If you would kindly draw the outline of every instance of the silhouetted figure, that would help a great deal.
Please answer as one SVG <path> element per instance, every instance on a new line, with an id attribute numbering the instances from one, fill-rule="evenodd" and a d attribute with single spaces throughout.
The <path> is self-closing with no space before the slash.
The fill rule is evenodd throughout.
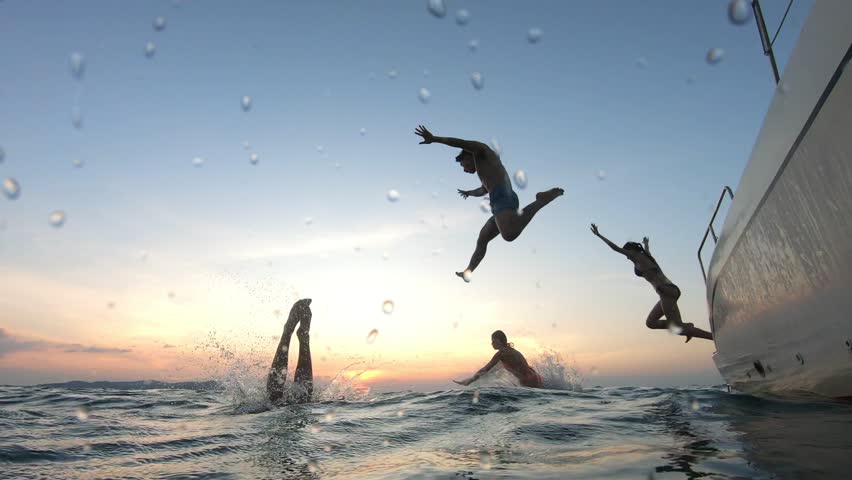
<path id="1" fill-rule="evenodd" d="M 681 317 L 677 303 L 681 293 L 678 287 L 667 278 L 654 258 L 650 253 L 648 237 L 643 237 L 643 244 L 632 242 L 625 243 L 623 247 L 619 247 L 599 233 L 597 226 L 593 223 L 590 230 L 612 249 L 628 258 L 634 265 L 634 273 L 648 281 L 654 288 L 660 298 L 649 314 L 646 320 L 646 327 L 653 329 L 669 329 L 678 334 L 686 337 L 686 343 L 695 337 L 711 340 L 714 338 L 711 333 L 696 327 L 691 323 L 683 323 Z"/>
<path id="2" fill-rule="evenodd" d="M 485 256 L 488 243 L 499 235 L 505 240 L 511 242 L 518 237 L 539 210 L 565 192 L 562 188 L 555 188 L 537 193 L 535 201 L 519 211 L 519 200 L 512 188 L 510 177 L 497 154 L 486 145 L 480 142 L 448 137 L 436 137 L 422 125 L 417 127 L 415 133 L 423 138 L 422 144 L 439 143 L 463 149 L 455 158 L 465 172 L 471 174 L 477 173 L 481 183 L 479 188 L 467 191 L 459 189 L 458 193 L 465 199 L 469 196 L 480 197 L 489 194 L 492 215 L 480 231 L 476 246 L 466 271 L 473 272 Z M 464 278 L 464 272 L 455 272 L 458 276 Z"/>
<path id="3" fill-rule="evenodd" d="M 518 351 L 513 348 L 513 344 L 508 343 L 505 333 L 499 330 L 492 333 L 491 340 L 492 347 L 497 351 L 489 362 L 469 379 L 454 382 L 458 384 L 466 386 L 475 381 L 488 372 L 500 362 L 501 362 L 504 368 L 515 376 L 523 386 L 534 388 L 542 388 L 543 384 L 541 376 L 530 367 L 523 355 Z"/>
<path id="4" fill-rule="evenodd" d="M 276 403 L 283 401 L 287 403 L 305 403 L 310 401 L 313 391 L 313 380 L 309 333 L 312 314 L 310 307 L 311 299 L 300 299 L 294 303 L 289 314 L 288 318 L 271 366 L 267 381 L 267 394 L 270 401 Z M 298 322 L 299 327 L 296 333 L 299 343 L 299 354 L 293 384 L 285 399 L 285 385 L 287 372 L 289 347 L 291 338 Z"/>

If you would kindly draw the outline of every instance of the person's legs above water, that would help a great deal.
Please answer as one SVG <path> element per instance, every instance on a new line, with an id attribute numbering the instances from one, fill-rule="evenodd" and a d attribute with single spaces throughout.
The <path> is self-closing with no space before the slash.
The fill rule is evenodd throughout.
<path id="1" fill-rule="evenodd" d="M 679 327 L 681 329 L 678 334 L 686 337 L 686 342 L 688 342 L 694 337 L 712 340 L 713 337 L 711 333 L 696 327 L 691 323 L 683 323 L 677 303 L 677 301 L 680 296 L 680 289 L 674 285 L 667 284 L 656 288 L 660 296 L 660 303 L 667 321 L 667 328 Z"/>
<path id="2" fill-rule="evenodd" d="M 294 396 L 293 401 L 296 403 L 305 403 L 311 400 L 313 392 L 313 385 L 312 362 L 310 347 L 310 333 L 311 315 L 309 314 L 301 319 L 296 335 L 299 341 L 299 355 L 296 369 L 294 375 Z"/>
<path id="3" fill-rule="evenodd" d="M 560 188 L 553 188 L 543 192 L 536 193 L 536 200 L 528 205 L 519 213 L 517 209 L 517 197 L 512 191 L 511 195 L 514 196 L 515 205 L 514 209 L 506 209 L 494 210 L 494 216 L 501 235 L 507 241 L 512 241 L 516 239 L 526 227 L 538 211 L 558 197 L 564 194 L 564 190 Z"/>
<path id="4" fill-rule="evenodd" d="M 475 250 L 470 260 L 467 270 L 473 272 L 484 258 L 487 250 L 487 244 L 492 240 L 497 237 L 500 233 L 494 217 L 492 215 L 482 228 L 478 237 Z M 457 276 L 464 278 L 464 272 L 456 272 Z"/>
<path id="5" fill-rule="evenodd" d="M 652 309 L 646 319 L 646 326 L 651 329 L 668 329 L 668 321 L 662 319 L 664 313 L 662 305 L 659 300 Z"/>
<path id="6" fill-rule="evenodd" d="M 297 324 L 301 320 L 307 315 L 310 319 L 310 307 L 311 299 L 301 299 L 294 303 L 292 307 L 284 327 L 282 335 L 275 353 L 267 380 L 267 396 L 271 402 L 277 402 L 283 398 L 288 365 L 288 358 L 290 341 Z"/>

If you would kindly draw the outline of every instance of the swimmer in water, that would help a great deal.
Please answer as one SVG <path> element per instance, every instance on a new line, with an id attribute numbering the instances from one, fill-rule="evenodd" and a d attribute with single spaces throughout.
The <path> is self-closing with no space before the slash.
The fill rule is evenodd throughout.
<path id="1" fill-rule="evenodd" d="M 435 136 L 421 124 L 414 132 L 423 139 L 420 144 L 440 143 L 461 149 L 460 153 L 456 156 L 456 160 L 466 173 L 478 175 L 481 186 L 473 190 L 457 190 L 461 198 L 489 196 L 492 215 L 482 228 L 479 234 L 474 252 L 467 267 L 464 272 L 456 272 L 457 276 L 469 281 L 469 276 L 477 267 L 485 256 L 488 243 L 499 235 L 505 240 L 511 242 L 519 236 L 539 210 L 564 193 L 562 188 L 554 188 L 536 194 L 536 200 L 519 210 L 519 200 L 512 188 L 510 177 L 497 154 L 484 143 L 456 138 Z"/>
<path id="2" fill-rule="evenodd" d="M 299 299 L 292 307 L 286 323 L 267 378 L 267 395 L 271 403 L 306 403 L 310 401 L 313 391 L 313 380 L 309 333 L 312 314 L 310 307 L 311 299 Z M 287 398 L 285 398 L 285 384 L 287 372 L 289 347 L 292 335 L 298 323 L 300 325 L 296 334 L 299 341 L 299 354 L 292 387 L 287 391 Z"/>
<path id="3" fill-rule="evenodd" d="M 668 329 L 673 332 L 686 337 L 686 343 L 694 337 L 712 340 L 713 334 L 696 327 L 691 323 L 683 323 L 681 317 L 677 303 L 681 293 L 678 287 L 666 277 L 650 252 L 648 237 L 643 237 L 643 244 L 632 242 L 625 243 L 623 247 L 619 247 L 599 233 L 598 226 L 592 223 L 591 228 L 592 233 L 603 241 L 613 250 L 627 257 L 634 265 L 634 273 L 649 282 L 654 288 L 660 299 L 653 308 L 646 319 L 646 327 L 653 329 Z"/>
<path id="4" fill-rule="evenodd" d="M 522 354 L 513 348 L 513 344 L 508 343 L 505 333 L 500 330 L 496 330 L 491 337 L 491 345 L 497 351 L 489 362 L 481 369 L 469 379 L 454 382 L 458 384 L 467 386 L 478 379 L 496 366 L 498 362 L 501 362 L 504 368 L 515 376 L 523 386 L 534 388 L 543 388 L 543 384 L 541 376 L 531 368 Z"/>

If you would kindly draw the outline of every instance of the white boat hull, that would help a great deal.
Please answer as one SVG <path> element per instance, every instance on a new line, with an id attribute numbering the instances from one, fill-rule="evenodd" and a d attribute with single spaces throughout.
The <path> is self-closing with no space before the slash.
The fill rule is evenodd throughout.
<path id="1" fill-rule="evenodd" d="M 830 397 L 852 397 L 852 70 L 848 66 L 852 49 L 852 2 L 826 1 L 816 3 L 786 69 L 732 203 L 708 270 L 707 297 L 717 351 L 713 358 L 721 374 L 733 388 L 745 391 L 784 394 L 807 392 Z"/>

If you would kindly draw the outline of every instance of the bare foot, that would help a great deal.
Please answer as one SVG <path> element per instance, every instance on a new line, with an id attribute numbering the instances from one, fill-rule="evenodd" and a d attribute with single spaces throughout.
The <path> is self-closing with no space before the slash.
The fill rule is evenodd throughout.
<path id="1" fill-rule="evenodd" d="M 549 203 L 559 196 L 564 195 L 564 189 L 556 187 L 546 191 L 537 193 L 536 196 L 536 200 L 544 203 L 545 205 Z"/>

